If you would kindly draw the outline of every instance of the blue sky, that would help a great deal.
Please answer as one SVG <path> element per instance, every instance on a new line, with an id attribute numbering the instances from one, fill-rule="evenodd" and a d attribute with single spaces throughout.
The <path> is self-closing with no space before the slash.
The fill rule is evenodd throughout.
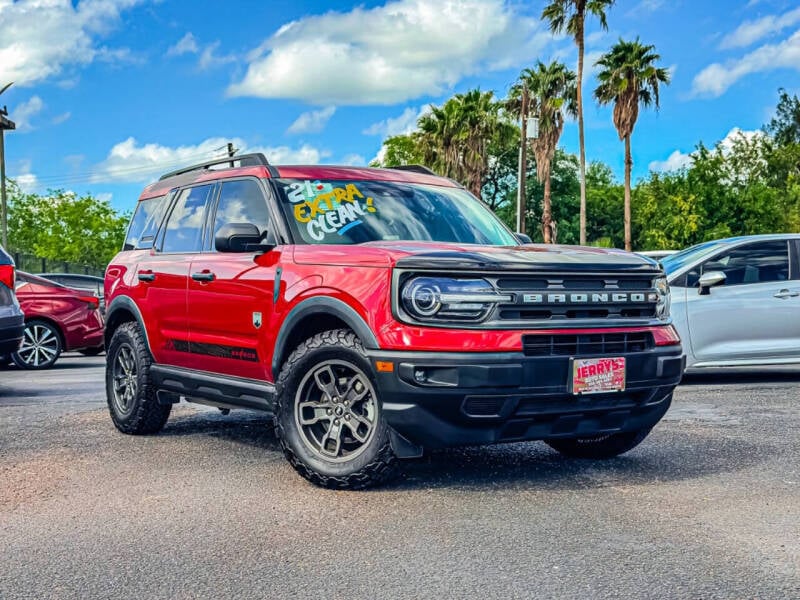
<path id="1" fill-rule="evenodd" d="M 0 0 L 0 87 L 11 80 L 16 84 L 0 97 L 19 129 L 6 134 L 7 171 L 32 192 L 56 187 L 110 198 L 116 209 L 131 209 L 143 185 L 167 170 L 213 156 L 230 139 L 243 150 L 263 150 L 274 163 L 366 163 L 378 154 L 384 136 L 407 131 L 425 106 L 476 86 L 503 96 L 521 69 L 538 60 L 561 59 L 574 67 L 577 55 L 570 39 L 553 37 L 538 19 L 546 0 L 395 0 L 387 2 L 310 1 L 100 0 Z M 709 145 L 725 138 L 734 128 L 755 131 L 768 120 L 777 101 L 778 87 L 800 93 L 800 4 L 789 0 L 619 0 L 608 13 L 609 31 L 603 34 L 593 21 L 588 25 L 587 58 L 592 62 L 620 36 L 654 44 L 673 74 L 673 83 L 662 91 L 660 113 L 642 113 L 633 136 L 634 176 L 683 164 L 700 139 Z M 598 108 L 591 100 L 586 103 L 587 159 L 607 161 L 618 175 L 623 171 L 623 148 L 612 125 L 610 108 Z M 568 151 L 577 151 L 577 126 L 568 124 L 561 141 Z M 585 83 L 588 96 L 595 83 L 591 71 Z"/>

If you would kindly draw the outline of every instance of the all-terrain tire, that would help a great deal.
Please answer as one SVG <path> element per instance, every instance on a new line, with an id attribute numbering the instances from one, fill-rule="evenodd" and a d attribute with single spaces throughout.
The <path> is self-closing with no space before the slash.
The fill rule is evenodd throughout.
<path id="1" fill-rule="evenodd" d="M 569 438 L 545 440 L 549 446 L 567 457 L 583 459 L 609 459 L 620 455 L 631 450 L 642 442 L 650 432 L 650 428 L 640 430 L 587 438 Z"/>
<path id="2" fill-rule="evenodd" d="M 162 429 L 168 419 L 171 409 L 171 404 L 159 404 L 150 374 L 152 359 L 143 334 L 138 324 L 133 322 L 128 322 L 121 325 L 114 333 L 108 346 L 106 362 L 106 385 L 107 401 L 112 420 L 119 431 L 135 435 L 156 433 Z M 129 384 L 133 387 L 123 403 L 119 387 L 115 388 L 115 381 L 118 385 L 122 377 L 125 384 Z"/>
<path id="3" fill-rule="evenodd" d="M 385 483 L 397 473 L 398 460 L 390 444 L 389 428 L 382 416 L 380 398 L 374 397 L 371 405 L 376 412 L 373 417 L 373 429 L 368 440 L 357 450 L 358 454 L 351 459 L 328 460 L 318 451 L 313 449 L 307 433 L 300 424 L 296 412 L 300 398 L 310 374 L 330 363 L 334 363 L 340 368 L 359 372 L 368 379 L 376 396 L 377 392 L 374 373 L 359 338 L 350 330 L 341 329 L 323 332 L 306 340 L 295 349 L 282 367 L 276 383 L 276 404 L 274 420 L 275 430 L 287 460 L 301 475 L 316 485 L 332 489 L 361 489 Z"/>

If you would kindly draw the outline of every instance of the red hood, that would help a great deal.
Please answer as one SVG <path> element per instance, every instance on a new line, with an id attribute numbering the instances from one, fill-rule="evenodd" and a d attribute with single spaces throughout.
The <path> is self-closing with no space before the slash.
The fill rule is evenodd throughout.
<path id="1" fill-rule="evenodd" d="M 506 247 L 434 242 L 374 242 L 356 245 L 300 245 L 295 247 L 294 254 L 295 261 L 302 264 L 319 264 L 351 266 L 393 267 L 459 270 L 538 270 L 568 269 L 572 270 L 658 270 L 656 264 L 648 259 L 619 250 L 574 246 L 538 244 Z"/>

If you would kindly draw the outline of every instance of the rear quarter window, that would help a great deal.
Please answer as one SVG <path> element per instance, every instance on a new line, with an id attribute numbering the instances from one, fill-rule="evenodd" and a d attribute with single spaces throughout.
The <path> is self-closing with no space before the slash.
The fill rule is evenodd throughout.
<path id="1" fill-rule="evenodd" d="M 166 203 L 166 195 L 139 201 L 132 217 L 128 230 L 123 250 L 129 250 L 148 249 L 152 248 L 161 220 Z"/>

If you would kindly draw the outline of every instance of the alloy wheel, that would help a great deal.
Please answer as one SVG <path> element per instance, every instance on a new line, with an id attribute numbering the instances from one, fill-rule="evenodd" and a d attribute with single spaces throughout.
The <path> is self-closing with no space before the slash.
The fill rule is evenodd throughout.
<path id="1" fill-rule="evenodd" d="M 46 366 L 55 362 L 60 352 L 60 340 L 56 331 L 48 325 L 40 323 L 32 323 L 25 327 L 22 343 L 15 355 L 27 366 L 36 368 Z"/>
<path id="2" fill-rule="evenodd" d="M 328 461 L 341 462 L 352 460 L 366 449 L 375 432 L 377 421 L 377 400 L 375 391 L 367 375 L 354 364 L 341 360 L 328 360 L 317 365 L 301 379 L 295 399 L 295 421 L 304 443 L 315 455 Z"/>
<path id="3" fill-rule="evenodd" d="M 120 345 L 112 366 L 113 390 L 113 399 L 115 406 L 120 414 L 129 415 L 133 409 L 138 389 L 138 371 L 133 348 L 128 344 Z"/>

